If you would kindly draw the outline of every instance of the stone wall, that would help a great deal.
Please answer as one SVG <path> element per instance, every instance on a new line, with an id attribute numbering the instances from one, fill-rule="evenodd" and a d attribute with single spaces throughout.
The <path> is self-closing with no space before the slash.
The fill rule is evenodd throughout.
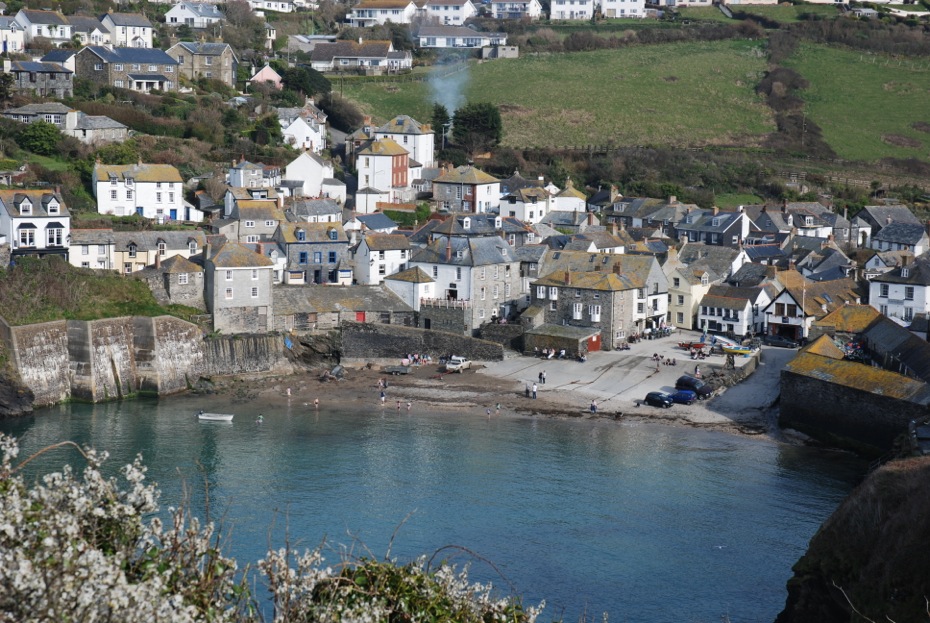
<path id="1" fill-rule="evenodd" d="M 11 260 L 12 252 L 10 244 L 0 244 L 0 269 L 6 269 L 9 265 Z"/>
<path id="2" fill-rule="evenodd" d="M 524 351 L 523 344 L 524 328 L 518 324 L 487 324 L 482 326 L 479 332 L 482 339 L 498 343 L 507 348 L 520 352 Z"/>
<path id="3" fill-rule="evenodd" d="M 503 347 L 499 344 L 475 338 L 433 330 L 421 330 L 394 325 L 347 323 L 343 325 L 342 348 L 344 357 L 359 359 L 397 359 L 409 354 L 416 353 L 429 354 L 435 360 L 444 355 L 456 355 L 477 361 L 499 361 L 503 359 Z"/>
<path id="4" fill-rule="evenodd" d="M 868 392 L 784 370 L 781 374 L 781 391 L 779 423 L 781 427 L 797 429 L 815 438 L 834 445 L 880 454 L 890 451 L 896 438 L 907 431 L 910 420 L 928 417 L 927 407 L 921 404 Z"/>
<path id="5" fill-rule="evenodd" d="M 471 311 L 463 305 L 455 307 L 422 305 L 419 312 L 419 326 L 430 330 L 460 334 L 464 334 L 471 325 Z"/>
<path id="6" fill-rule="evenodd" d="M 268 334 L 224 336 L 205 340 L 198 326 L 176 318 L 165 317 L 129 317 L 90 321 L 59 321 L 11 328 L 0 320 L 0 337 L 12 354 L 13 363 L 24 386 L 35 394 L 35 406 L 46 406 L 73 399 L 96 402 L 127 397 L 143 392 L 165 395 L 182 391 L 204 376 L 224 376 L 244 374 L 287 374 L 295 371 L 281 336 Z"/>

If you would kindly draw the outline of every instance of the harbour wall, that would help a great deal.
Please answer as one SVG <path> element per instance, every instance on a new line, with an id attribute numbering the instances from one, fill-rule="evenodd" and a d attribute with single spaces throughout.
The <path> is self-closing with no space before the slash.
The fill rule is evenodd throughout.
<path id="1" fill-rule="evenodd" d="M 35 406 L 46 406 L 70 400 L 98 402 L 123 398 L 142 393 L 166 395 L 185 390 L 202 377 L 249 374 L 286 374 L 296 371 L 281 336 L 268 334 L 224 336 L 205 339 L 197 325 L 169 316 L 154 317 L 125 317 L 91 321 L 65 320 L 33 325 L 11 327 L 0 319 L 0 335 L 23 384 L 33 392 Z"/>
<path id="2" fill-rule="evenodd" d="M 342 325 L 342 356 L 352 359 L 401 359 L 407 355 L 415 353 L 428 354 L 435 360 L 444 355 L 456 355 L 479 361 L 503 361 L 504 350 L 501 344 L 453 333 L 431 330 L 424 330 L 396 325 L 360 323 L 347 323 Z"/>

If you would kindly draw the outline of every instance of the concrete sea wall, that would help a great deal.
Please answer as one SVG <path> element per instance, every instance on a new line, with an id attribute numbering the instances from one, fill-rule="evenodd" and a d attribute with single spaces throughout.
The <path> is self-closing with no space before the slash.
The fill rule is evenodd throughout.
<path id="1" fill-rule="evenodd" d="M 429 354 L 437 361 L 440 356 L 453 354 L 480 361 L 499 361 L 503 359 L 503 348 L 501 344 L 457 334 L 440 331 L 411 328 L 395 325 L 356 323 L 344 323 L 342 334 L 342 353 L 344 357 L 358 359 L 399 359 L 408 354 L 416 353 Z"/>
<path id="2" fill-rule="evenodd" d="M 22 383 L 35 394 L 35 406 L 45 406 L 73 399 L 96 402 L 122 398 L 143 392 L 165 395 L 185 390 L 201 377 L 264 373 L 283 374 L 294 372 L 294 367 L 287 355 L 283 337 L 276 335 L 241 335 L 204 339 L 200 327 L 177 318 L 164 316 L 155 318 L 128 317 L 91 321 L 59 321 L 34 325 L 11 327 L 0 320 L 0 336 L 9 351 Z"/>

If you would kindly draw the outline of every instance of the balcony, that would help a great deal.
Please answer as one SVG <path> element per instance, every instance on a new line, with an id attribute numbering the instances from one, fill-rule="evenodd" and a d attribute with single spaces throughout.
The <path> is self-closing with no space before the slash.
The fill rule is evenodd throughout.
<path id="1" fill-rule="evenodd" d="M 445 299 L 425 298 L 421 298 L 420 301 L 421 306 L 425 306 L 437 308 L 458 309 L 466 309 L 470 307 L 470 301 L 466 299 Z"/>

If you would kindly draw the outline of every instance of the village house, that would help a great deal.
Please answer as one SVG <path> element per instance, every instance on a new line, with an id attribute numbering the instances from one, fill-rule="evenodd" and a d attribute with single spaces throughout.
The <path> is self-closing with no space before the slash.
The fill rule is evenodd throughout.
<path id="1" fill-rule="evenodd" d="M 115 231 L 107 235 L 113 242 L 112 268 L 124 274 L 131 274 L 177 255 L 187 258 L 197 255 L 202 252 L 206 243 L 206 235 L 201 231 Z"/>
<path id="2" fill-rule="evenodd" d="M 114 260 L 115 242 L 113 229 L 71 229 L 71 240 L 68 250 L 68 260 L 70 264 L 76 267 L 100 270 L 116 270 Z"/>
<path id="3" fill-rule="evenodd" d="M 904 324 L 911 323 L 918 314 L 927 314 L 930 310 L 930 259 L 918 258 L 912 261 L 904 256 L 901 266 L 874 277 L 869 283 L 869 304 L 885 316 Z"/>
<path id="4" fill-rule="evenodd" d="M 283 86 L 282 77 L 272 68 L 266 64 L 253 75 L 249 80 L 250 83 L 262 85 L 268 85 L 277 90 L 281 90 Z"/>
<path id="5" fill-rule="evenodd" d="M 107 13 L 100 18 L 101 24 L 110 31 L 112 45 L 118 48 L 122 47 L 131 48 L 153 48 L 153 35 L 154 29 L 152 24 L 144 15 L 131 13 Z"/>
<path id="6" fill-rule="evenodd" d="M 412 54 L 408 51 L 395 51 L 391 41 L 360 41 L 341 40 L 334 43 L 320 43 L 310 52 L 311 68 L 321 72 L 349 72 L 364 73 L 368 75 L 377 75 L 408 70 L 412 68 Z"/>
<path id="7" fill-rule="evenodd" d="M 616 18 L 644 18 L 647 16 L 645 8 L 645 0 L 601 0 L 600 5 L 600 11 L 604 17 L 609 19 Z"/>
<path id="8" fill-rule="evenodd" d="M 285 143 L 298 150 L 309 150 L 320 155 L 327 146 L 327 132 L 326 125 L 327 115 L 315 105 L 313 99 L 308 99 L 303 107 L 295 108 L 277 108 L 277 113 Z"/>
<path id="9" fill-rule="evenodd" d="M 655 257 L 577 252 L 552 252 L 539 269 L 543 276 L 530 284 L 531 303 L 522 316 L 524 326 L 528 327 L 526 347 L 566 349 L 571 355 L 618 348 L 631 335 L 646 333 L 665 325 L 667 318 L 668 287 L 666 277 Z"/>
<path id="10" fill-rule="evenodd" d="M 123 141 L 128 137 L 128 128 L 122 124 L 104 116 L 92 116 L 57 102 L 30 104 L 1 112 L 3 117 L 24 123 L 32 123 L 38 121 L 54 124 L 65 135 L 74 137 L 86 144 L 94 145 L 108 142 Z"/>
<path id="11" fill-rule="evenodd" d="M 134 277 L 144 280 L 148 285 L 156 301 L 163 305 L 183 305 L 201 310 L 206 310 L 204 294 L 204 268 L 180 255 L 175 255 L 163 261 L 157 257 L 154 265 L 149 266 L 134 274 Z"/>
<path id="12" fill-rule="evenodd" d="M 233 166 L 228 169 L 226 178 L 228 183 L 231 187 L 252 188 L 276 188 L 281 182 L 281 171 L 279 167 L 260 163 L 252 163 L 242 159 L 233 162 Z"/>
<path id="13" fill-rule="evenodd" d="M 13 90 L 19 93 L 32 96 L 42 97 L 67 98 L 73 96 L 73 73 L 58 63 L 30 61 L 12 61 L 8 59 L 3 59 L 3 72 L 13 76 Z"/>
<path id="14" fill-rule="evenodd" d="M 165 15 L 165 23 L 170 27 L 176 27 L 182 25 L 186 25 L 192 28 L 201 29 L 206 28 L 225 20 L 225 15 L 221 12 L 216 4 L 204 2 L 180 2 L 172 7 Z"/>
<path id="15" fill-rule="evenodd" d="M 424 167 L 431 167 L 435 166 L 434 148 L 435 144 L 435 134 L 430 124 L 422 124 L 407 115 L 398 115 L 383 125 L 373 130 L 375 139 L 391 139 L 408 152 L 411 159 Z M 416 168 L 414 164 L 410 164 L 411 168 Z"/>
<path id="16" fill-rule="evenodd" d="M 25 43 L 31 43 L 37 39 L 43 39 L 48 41 L 56 47 L 66 44 L 70 44 L 74 34 L 71 25 L 63 14 L 57 11 L 44 11 L 28 9 L 20 9 L 14 19 L 23 30 Z"/>
<path id="17" fill-rule="evenodd" d="M 81 16 L 73 15 L 67 17 L 68 21 L 72 27 L 73 35 L 79 40 L 82 45 L 106 45 L 111 43 L 111 35 L 109 31 L 97 18 L 89 16 Z"/>
<path id="18" fill-rule="evenodd" d="M 412 179 L 409 152 L 391 139 L 387 138 L 373 141 L 359 151 L 356 162 L 359 187 L 372 188 L 388 192 L 388 202 L 406 202 L 413 199 L 409 181 Z"/>
<path id="19" fill-rule="evenodd" d="M 491 214 L 472 215 L 459 213 L 446 216 L 434 215 L 410 236 L 411 245 L 425 246 L 442 237 L 489 236 L 501 238 L 507 241 L 509 245 L 515 249 L 538 242 L 534 229 L 518 219 Z"/>
<path id="20" fill-rule="evenodd" d="M 667 277 L 669 296 L 669 323 L 677 327 L 691 330 L 700 328 L 698 317 L 700 302 L 712 286 L 720 284 L 749 261 L 748 255 L 743 250 L 726 247 L 709 246 L 702 243 L 688 243 L 679 250 L 670 249 L 663 269 Z"/>
<path id="21" fill-rule="evenodd" d="M 480 32 L 469 26 L 451 25 L 421 25 L 418 30 L 416 36 L 417 44 L 420 48 L 457 49 L 469 49 L 507 45 L 507 33 L 497 32 Z M 472 4 L 466 0 L 467 4 Z"/>
<path id="22" fill-rule="evenodd" d="M 207 310 L 213 314 L 213 329 L 227 334 L 244 333 L 263 333 L 273 329 L 273 262 L 268 258 L 236 242 L 227 242 L 214 249 L 209 245 L 204 253 L 205 285 L 205 295 Z"/>
<path id="23" fill-rule="evenodd" d="M 442 236 L 432 241 L 428 246 L 413 251 L 409 267 L 418 267 L 435 280 L 437 284 L 433 299 L 421 301 L 420 314 L 421 328 L 442 330 L 473 336 L 483 324 L 502 318 L 513 318 L 522 304 L 520 266 L 511 246 L 501 238 L 493 236 Z"/>
<path id="24" fill-rule="evenodd" d="M 865 221 L 871 226 L 871 233 L 874 237 L 883 228 L 894 223 L 915 224 L 922 224 L 921 222 L 906 205 L 898 204 L 880 205 L 864 206 L 857 215 Z"/>
<path id="25" fill-rule="evenodd" d="M 283 209 L 283 197 L 273 189 L 263 188 L 248 188 L 232 187 L 227 189 L 224 199 L 223 219 L 214 220 L 212 227 L 214 232 L 223 234 L 242 243 L 256 243 L 270 240 L 280 224 L 285 221 Z"/>
<path id="26" fill-rule="evenodd" d="M 587 209 L 587 197 L 585 193 L 575 188 L 574 184 L 571 178 L 567 178 L 565 188 L 556 193 L 554 199 L 554 210 L 562 212 L 569 212 L 586 213 Z"/>
<path id="27" fill-rule="evenodd" d="M 292 190 L 297 197 L 327 197 L 344 204 L 346 199 L 346 184 L 334 177 L 335 171 L 333 163 L 310 151 L 305 151 L 285 166 L 284 181 L 289 182 L 296 182 L 300 183 L 292 186 Z"/>
<path id="28" fill-rule="evenodd" d="M 765 316 L 763 311 L 777 294 L 777 290 L 774 286 L 768 287 L 737 287 L 725 284 L 711 286 L 700 302 L 696 328 L 715 333 L 722 333 L 740 340 L 744 336 L 758 335 L 764 333 Z"/>
<path id="29" fill-rule="evenodd" d="M 290 222 L 323 223 L 341 223 L 343 215 L 342 207 L 332 199 L 324 198 L 322 199 L 295 199 L 286 201 L 285 212 L 286 219 Z"/>
<path id="30" fill-rule="evenodd" d="M 286 250 L 287 266 L 284 284 L 327 284 L 350 285 L 352 281 L 352 272 L 349 262 L 348 252 L 349 242 L 340 222 L 318 222 L 314 223 L 294 222 L 282 222 L 273 235 L 273 240 Z"/>
<path id="31" fill-rule="evenodd" d="M 17 189 L 15 190 L 0 190 L 0 238 L 4 238 L 11 244 L 11 256 L 13 260 L 22 256 L 31 256 L 42 257 L 55 254 L 67 260 L 70 241 L 70 214 L 58 190 L 53 192 L 41 189 Z"/>
<path id="32" fill-rule="evenodd" d="M 883 227 L 880 231 L 871 237 L 870 247 L 878 251 L 909 251 L 918 256 L 924 254 L 930 247 L 930 239 L 923 224 L 916 223 L 893 222 Z"/>
<path id="33" fill-rule="evenodd" d="M 26 39 L 24 26 L 17 22 L 15 17 L 7 16 L 0 16 L 0 48 L 0 52 L 5 54 L 22 52 L 25 47 L 25 43 Z"/>
<path id="34" fill-rule="evenodd" d="M 382 283 L 387 276 L 406 270 L 411 250 L 408 238 L 402 234 L 370 234 L 363 237 L 355 248 L 353 255 L 355 266 L 355 279 L 359 284 L 368 285 L 377 285 Z"/>
<path id="35" fill-rule="evenodd" d="M 307 3 L 302 0 L 247 0 L 249 5 L 256 14 L 263 14 L 264 11 L 270 11 L 282 13 L 292 13 L 302 8 L 316 8 L 316 2 Z"/>
<path id="36" fill-rule="evenodd" d="M 167 55 L 177 60 L 179 74 L 189 80 L 208 79 L 217 80 L 231 87 L 236 87 L 239 60 L 232 47 L 225 43 L 180 42 L 167 49 Z"/>
<path id="37" fill-rule="evenodd" d="M 426 0 L 421 10 L 425 15 L 428 22 L 433 22 L 444 25 L 459 26 L 463 25 L 465 21 L 477 15 L 477 9 L 471 0 Z"/>
<path id="38" fill-rule="evenodd" d="M 431 277 L 421 268 L 415 267 L 385 277 L 383 283 L 384 287 L 396 295 L 416 312 L 420 312 L 420 304 L 422 300 L 433 300 L 436 284 L 435 280 Z"/>
<path id="39" fill-rule="evenodd" d="M 542 6 L 538 0 L 491 0 L 491 16 L 495 19 L 524 20 L 538 20 L 542 15 Z"/>
<path id="40" fill-rule="evenodd" d="M 546 189 L 538 187 L 525 187 L 517 190 L 501 198 L 500 205 L 500 213 L 516 218 L 530 224 L 540 223 L 547 214 L 554 209 L 554 199 Z"/>
<path id="41" fill-rule="evenodd" d="M 355 5 L 347 16 L 350 27 L 363 28 L 370 27 L 391 22 L 397 24 L 409 24 L 417 13 L 417 5 L 411 0 L 363 0 L 359 4 Z"/>
<path id="42" fill-rule="evenodd" d="M 157 164 L 107 165 L 97 163 L 94 168 L 92 181 L 99 213 L 120 216 L 130 216 L 135 214 L 162 222 L 167 221 L 176 221 L 201 222 L 204 217 L 203 212 L 183 200 L 183 178 L 174 166 Z"/>
<path id="43" fill-rule="evenodd" d="M 779 335 L 802 343 L 807 340 L 812 323 L 845 304 L 858 304 L 860 300 L 857 284 L 853 279 L 846 279 L 818 282 L 808 280 L 795 270 L 790 269 L 777 273 L 777 278 L 785 288 L 762 310 L 766 318 L 765 334 L 770 335 Z"/>
<path id="44" fill-rule="evenodd" d="M 176 91 L 178 87 L 178 62 L 162 50 L 145 48 L 88 46 L 80 50 L 75 58 L 76 74 L 78 78 L 91 81 L 96 84 L 117 87 L 146 93 L 153 90 L 168 91 Z"/>
<path id="45" fill-rule="evenodd" d="M 433 181 L 434 200 L 440 210 L 480 214 L 495 211 L 500 208 L 500 180 L 470 165 L 464 165 L 454 168 L 446 168 L 441 175 Z"/>
<path id="46" fill-rule="evenodd" d="M 550 15 L 550 20 L 590 20 L 594 17 L 595 5 L 594 0 L 551 0 Z"/>
<path id="47" fill-rule="evenodd" d="M 741 246 L 743 242 L 756 228 L 745 213 L 741 211 L 731 212 L 721 212 L 716 206 L 713 210 L 707 211 L 693 210 L 685 214 L 684 218 L 674 225 L 675 237 L 690 242 L 702 242 L 708 245 L 736 247 Z"/>

